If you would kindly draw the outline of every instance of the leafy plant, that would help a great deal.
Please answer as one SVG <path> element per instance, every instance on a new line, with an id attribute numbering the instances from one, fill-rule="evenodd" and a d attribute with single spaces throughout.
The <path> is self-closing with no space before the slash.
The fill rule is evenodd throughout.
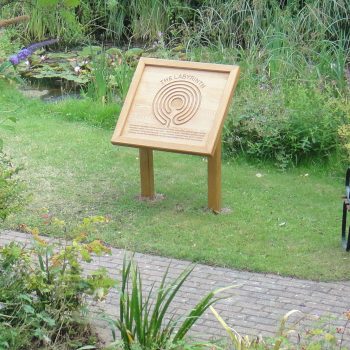
<path id="1" fill-rule="evenodd" d="M 176 319 L 174 315 L 170 316 L 168 310 L 177 293 L 192 271 L 194 266 L 187 268 L 174 280 L 167 284 L 168 270 L 165 273 L 160 284 L 155 293 L 154 302 L 152 302 L 152 296 L 154 285 L 146 296 L 144 293 L 140 271 L 132 258 L 128 261 L 124 258 L 119 300 L 120 310 L 119 318 L 115 321 L 111 322 L 112 326 L 116 327 L 120 332 L 124 346 L 128 349 L 132 349 L 134 345 L 139 346 L 143 349 L 158 348 L 163 348 L 169 343 L 175 343 L 180 342 L 202 314 L 214 303 L 221 298 L 216 297 L 217 293 L 228 288 L 222 288 L 210 293 L 201 300 L 190 312 L 186 317 L 180 317 Z M 113 336 L 116 340 L 115 330 L 113 328 Z"/>
<path id="2" fill-rule="evenodd" d="M 90 81 L 85 92 L 86 96 L 104 104 L 108 102 L 115 102 L 119 96 L 119 101 L 123 101 L 128 90 L 134 70 L 128 64 L 124 55 L 119 51 L 117 54 L 110 49 L 108 53 L 103 51 L 98 55 L 93 55 L 91 69 Z"/>
<path id="3" fill-rule="evenodd" d="M 13 242 L 0 249 L 0 303 L 1 307 L 0 324 L 3 329 L 0 338 L 0 343 L 9 344 L 10 349 L 27 349 L 29 343 L 40 345 L 45 344 L 52 346 L 65 342 L 66 343 L 80 335 L 89 333 L 85 316 L 86 296 L 90 295 L 99 300 L 104 297 L 114 282 L 102 268 L 86 276 L 83 272 L 81 261 L 88 263 L 92 261 L 92 254 L 104 254 L 110 251 L 99 241 L 84 243 L 86 237 L 83 231 L 88 226 L 101 221 L 100 217 L 86 218 L 82 225 L 68 233 L 73 237 L 71 242 L 50 242 L 39 235 L 38 229 L 25 229 L 32 234 L 33 242 L 29 247 Z M 52 224 L 57 225 L 63 229 L 65 224 L 59 220 L 52 218 Z"/>
<path id="4" fill-rule="evenodd" d="M 0 65 L 0 79 L 4 79 L 10 81 L 15 80 L 19 80 L 19 79 L 16 74 L 11 63 L 9 62 L 5 62 L 1 64 Z"/>
<path id="5" fill-rule="evenodd" d="M 20 41 L 18 37 L 18 32 L 13 28 L 6 28 L 8 29 L 2 31 L 0 35 L 0 62 L 7 61 L 9 56 L 15 52 L 19 51 L 21 47 L 21 45 Z"/>

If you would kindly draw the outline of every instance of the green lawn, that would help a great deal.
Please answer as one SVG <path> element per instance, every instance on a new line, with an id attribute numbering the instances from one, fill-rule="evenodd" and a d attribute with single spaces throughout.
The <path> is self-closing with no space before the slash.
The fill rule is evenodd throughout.
<path id="1" fill-rule="evenodd" d="M 60 108 L 24 99 L 1 84 L 0 103 L 0 116 L 11 115 L 19 117 L 15 132 L 1 130 L 6 149 L 13 157 L 16 163 L 24 166 L 21 176 L 26 182 L 32 199 L 24 211 L 9 218 L 1 227 L 16 228 L 20 224 L 39 225 L 41 208 L 46 207 L 54 215 L 72 224 L 89 215 L 109 215 L 112 221 L 101 226 L 98 237 L 117 247 L 243 269 L 323 280 L 337 280 L 350 278 L 350 255 L 340 248 L 341 195 L 344 191 L 343 178 L 332 177 L 318 167 L 293 169 L 283 173 L 270 166 L 253 165 L 243 161 L 223 162 L 223 205 L 232 211 L 216 216 L 205 209 L 207 200 L 206 161 L 199 157 L 160 152 L 155 152 L 155 173 L 156 191 L 165 195 L 165 200 L 154 202 L 141 202 L 136 199 L 139 189 L 138 153 L 136 149 L 117 147 L 110 144 L 112 130 L 93 127 L 83 123 L 63 120 L 58 112 Z"/>

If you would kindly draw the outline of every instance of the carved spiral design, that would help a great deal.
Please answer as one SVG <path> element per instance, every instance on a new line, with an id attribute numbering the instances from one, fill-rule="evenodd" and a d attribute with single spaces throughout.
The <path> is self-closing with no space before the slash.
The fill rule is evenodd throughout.
<path id="1" fill-rule="evenodd" d="M 194 117 L 197 112 L 201 102 L 201 93 L 198 87 L 189 81 L 182 80 L 178 80 L 169 83 L 161 88 L 157 93 L 153 101 L 153 113 L 160 123 L 168 127 L 170 126 L 171 122 L 176 125 L 185 124 Z"/>

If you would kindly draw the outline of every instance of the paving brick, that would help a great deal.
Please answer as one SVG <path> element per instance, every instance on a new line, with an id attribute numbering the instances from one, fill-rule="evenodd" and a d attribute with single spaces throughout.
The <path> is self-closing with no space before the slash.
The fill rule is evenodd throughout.
<path id="1" fill-rule="evenodd" d="M 215 308 L 227 323 L 241 334 L 255 337 L 261 334 L 265 336 L 271 336 L 275 334 L 281 319 L 289 310 L 296 309 L 305 312 L 322 316 L 331 315 L 337 319 L 329 319 L 329 323 L 335 326 L 342 326 L 345 321 L 343 313 L 350 308 L 350 281 L 336 282 L 316 282 L 269 274 L 262 274 L 197 264 L 173 302 L 170 309 L 177 316 L 187 315 L 190 309 L 205 295 L 211 290 L 235 284 L 234 288 L 221 293 L 227 298 L 216 303 Z M 153 284 L 156 289 L 169 266 L 168 281 L 177 277 L 191 262 L 183 260 L 171 259 L 165 257 L 136 253 L 134 257 L 139 266 L 146 294 Z M 125 252 L 131 257 L 132 254 L 121 249 L 112 248 L 110 256 L 95 257 L 92 264 L 83 264 L 85 273 L 89 273 L 101 267 L 105 267 L 114 279 L 119 280 Z M 225 336 L 225 332 L 209 310 L 198 321 L 190 332 L 190 336 L 198 340 L 216 339 Z M 98 311 L 103 311 L 114 319 L 118 314 L 118 289 L 112 289 L 106 301 L 101 304 L 91 303 L 90 307 L 94 315 L 94 320 L 99 320 Z M 0 246 L 13 241 L 24 243 L 30 243 L 30 235 L 21 232 L 3 231 L 0 235 Z M 311 316 L 301 322 L 300 327 L 310 327 L 315 320 Z M 98 326 L 108 338 L 108 328 L 106 323 L 98 321 Z M 346 334 L 345 338 L 346 342 L 350 342 L 350 334 Z M 292 315 L 291 320 L 296 319 L 297 315 Z"/>

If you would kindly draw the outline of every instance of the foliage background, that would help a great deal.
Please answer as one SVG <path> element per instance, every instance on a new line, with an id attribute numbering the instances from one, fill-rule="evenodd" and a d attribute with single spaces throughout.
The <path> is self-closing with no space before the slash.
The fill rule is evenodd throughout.
<path id="1" fill-rule="evenodd" d="M 242 153 L 249 157 L 263 160 L 270 159 L 282 169 L 309 159 L 327 160 L 330 156 L 348 162 L 347 128 L 349 124 L 346 115 L 349 108 L 349 74 L 350 2 L 343 0 L 267 0 L 206 0 L 202 1 L 190 0 L 130 0 L 89 1 L 85 0 L 46 0 L 20 1 L 2 0 L 1 18 L 25 14 L 30 16 L 30 22 L 19 25 L 18 30 L 7 33 L 0 46 L 8 49 L 11 42 L 24 44 L 53 37 L 59 38 L 61 48 L 96 42 L 120 47 L 126 49 L 131 46 L 143 47 L 149 56 L 238 64 L 242 67 L 242 75 L 238 89 L 235 107 L 231 109 L 225 128 L 224 140 L 226 155 L 233 156 Z M 108 90 L 110 83 L 102 84 L 112 75 L 120 84 L 124 92 L 119 92 L 123 98 L 131 79 L 132 71 L 127 73 L 132 62 L 126 59 L 126 65 L 108 70 L 103 59 L 97 57 L 93 64 L 94 82 L 88 89 L 88 95 L 103 102 L 110 101 Z"/>

